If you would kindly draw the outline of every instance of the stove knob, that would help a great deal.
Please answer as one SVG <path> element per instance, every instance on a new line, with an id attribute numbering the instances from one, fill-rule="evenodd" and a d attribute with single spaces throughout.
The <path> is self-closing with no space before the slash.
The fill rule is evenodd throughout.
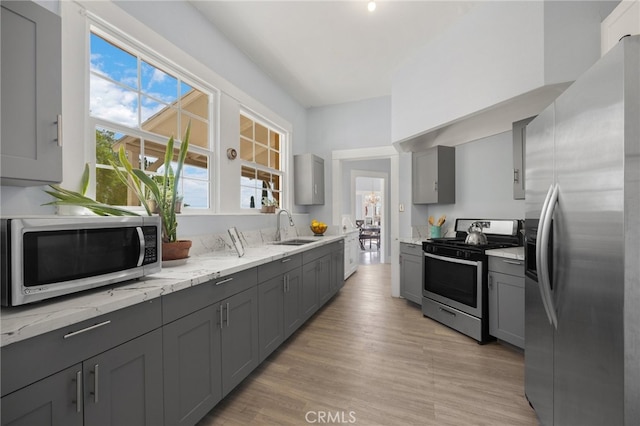
<path id="1" fill-rule="evenodd" d="M 456 257 L 460 257 L 459 258 L 463 257 L 463 252 L 459 250 L 457 250 L 456 253 Z"/>
<path id="2" fill-rule="evenodd" d="M 469 258 L 471 257 L 471 253 L 469 252 L 465 252 L 465 258 Z"/>

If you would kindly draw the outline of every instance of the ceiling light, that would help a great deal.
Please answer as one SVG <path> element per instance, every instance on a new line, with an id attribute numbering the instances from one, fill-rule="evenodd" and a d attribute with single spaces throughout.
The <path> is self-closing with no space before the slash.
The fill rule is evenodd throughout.
<path id="1" fill-rule="evenodd" d="M 370 0 L 372 1 L 369 1 L 367 7 L 370 12 L 371 12 L 375 11 L 376 7 L 376 4 L 374 0 Z"/>

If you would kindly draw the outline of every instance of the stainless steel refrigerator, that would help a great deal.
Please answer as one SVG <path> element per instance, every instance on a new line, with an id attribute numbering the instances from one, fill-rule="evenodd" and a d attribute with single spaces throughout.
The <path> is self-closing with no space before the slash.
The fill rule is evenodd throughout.
<path id="1" fill-rule="evenodd" d="M 525 392 L 542 425 L 640 425 L 640 36 L 625 38 L 594 65 L 527 126 L 526 156 L 525 243 L 526 278 L 525 297 Z"/>

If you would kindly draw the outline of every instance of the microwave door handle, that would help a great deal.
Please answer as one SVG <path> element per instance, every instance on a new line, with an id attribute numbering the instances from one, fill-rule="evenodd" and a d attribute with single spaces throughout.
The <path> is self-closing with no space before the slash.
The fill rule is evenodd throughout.
<path id="1" fill-rule="evenodd" d="M 544 231 L 541 242 L 540 240 L 541 250 L 541 257 L 540 261 L 541 267 L 540 273 L 541 277 L 541 284 L 547 301 L 547 305 L 549 309 L 549 315 L 553 326 L 557 329 L 558 321 L 551 291 L 551 278 L 548 258 L 549 260 L 549 250 L 552 250 L 549 243 L 549 239 L 551 232 L 551 224 L 553 216 L 558 199 L 559 185 L 555 184 L 545 213 L 544 222 Z"/>
<path id="2" fill-rule="evenodd" d="M 537 282 L 540 292 L 542 301 L 547 318 L 549 321 L 550 325 L 553 325 L 553 321 L 551 316 L 543 283 L 542 272 L 542 252 L 543 250 L 542 237 L 544 233 L 544 221 L 551 196 L 553 192 L 553 183 L 548 190 L 541 210 L 537 232 L 536 241 L 536 269 L 538 272 L 538 278 Z"/>
<path id="3" fill-rule="evenodd" d="M 139 227 L 136 227 L 137 232 L 139 241 L 139 256 L 137 264 L 138 267 L 142 265 L 144 260 L 145 250 L 145 239 L 142 227 L 137 226 Z"/>

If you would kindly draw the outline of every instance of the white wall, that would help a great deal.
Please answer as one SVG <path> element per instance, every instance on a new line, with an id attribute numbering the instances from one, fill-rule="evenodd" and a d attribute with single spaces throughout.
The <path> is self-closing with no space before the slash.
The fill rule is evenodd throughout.
<path id="1" fill-rule="evenodd" d="M 444 205 L 412 205 L 412 226 L 426 226 L 429 215 L 436 217 L 445 214 L 448 219 L 444 230 L 451 228 L 452 233 L 456 218 L 520 219 L 524 219 L 524 200 L 514 200 L 512 193 L 513 167 L 512 152 L 512 132 L 506 132 L 465 144 L 456 146 L 456 204 Z"/>
<path id="2" fill-rule="evenodd" d="M 372 147 L 389 146 L 391 142 L 390 135 L 391 100 L 388 96 L 356 102 L 309 109 L 307 117 L 307 150 L 325 159 L 325 204 L 321 206 L 309 206 L 308 210 L 314 217 L 325 218 L 327 223 L 331 221 L 333 209 L 333 204 L 331 196 L 332 176 L 331 154 L 334 150 L 357 149 L 363 149 L 363 157 L 365 157 L 367 148 Z M 349 188 L 350 181 L 342 182 L 343 188 Z"/>
<path id="3" fill-rule="evenodd" d="M 619 1 L 487 1 L 475 6 L 457 23 L 400 67 L 392 78 L 392 141 L 399 141 L 483 111 L 540 88 L 574 80 L 599 58 L 600 22 Z M 510 120 L 517 121 L 533 114 L 528 110 L 526 115 Z"/>
<path id="4" fill-rule="evenodd" d="M 201 17 L 188 2 L 164 1 L 85 2 L 81 3 L 50 1 L 44 5 L 63 17 L 63 113 L 65 117 L 63 160 L 63 187 L 77 188 L 84 163 L 91 160 L 91 154 L 85 151 L 85 141 L 92 136 L 92 131 L 85 121 L 88 86 L 86 71 L 88 44 L 86 35 L 87 21 L 83 13 L 79 12 L 82 4 L 100 18 L 128 33 L 132 37 L 180 66 L 189 63 L 189 70 L 221 91 L 220 102 L 221 123 L 219 135 L 221 153 L 229 147 L 238 147 L 238 115 L 241 103 L 260 116 L 279 124 L 289 133 L 293 145 L 290 153 L 306 151 L 306 110 L 278 86 L 214 27 Z M 3 215 L 54 214 L 55 208 L 40 205 L 51 200 L 43 191 L 46 187 L 21 188 L 2 186 L 1 191 L 0 209 Z M 214 167 L 219 182 L 226 182 L 215 195 L 224 213 L 238 212 L 233 206 L 239 206 L 239 163 L 227 160 L 225 155 Z M 190 235 L 199 231 L 212 233 L 226 230 L 227 219 L 218 215 L 184 216 L 179 217 L 180 229 Z M 234 223 L 242 222 L 244 229 L 257 229 L 270 219 L 258 214 L 251 214 L 244 218 L 235 217 Z"/>

